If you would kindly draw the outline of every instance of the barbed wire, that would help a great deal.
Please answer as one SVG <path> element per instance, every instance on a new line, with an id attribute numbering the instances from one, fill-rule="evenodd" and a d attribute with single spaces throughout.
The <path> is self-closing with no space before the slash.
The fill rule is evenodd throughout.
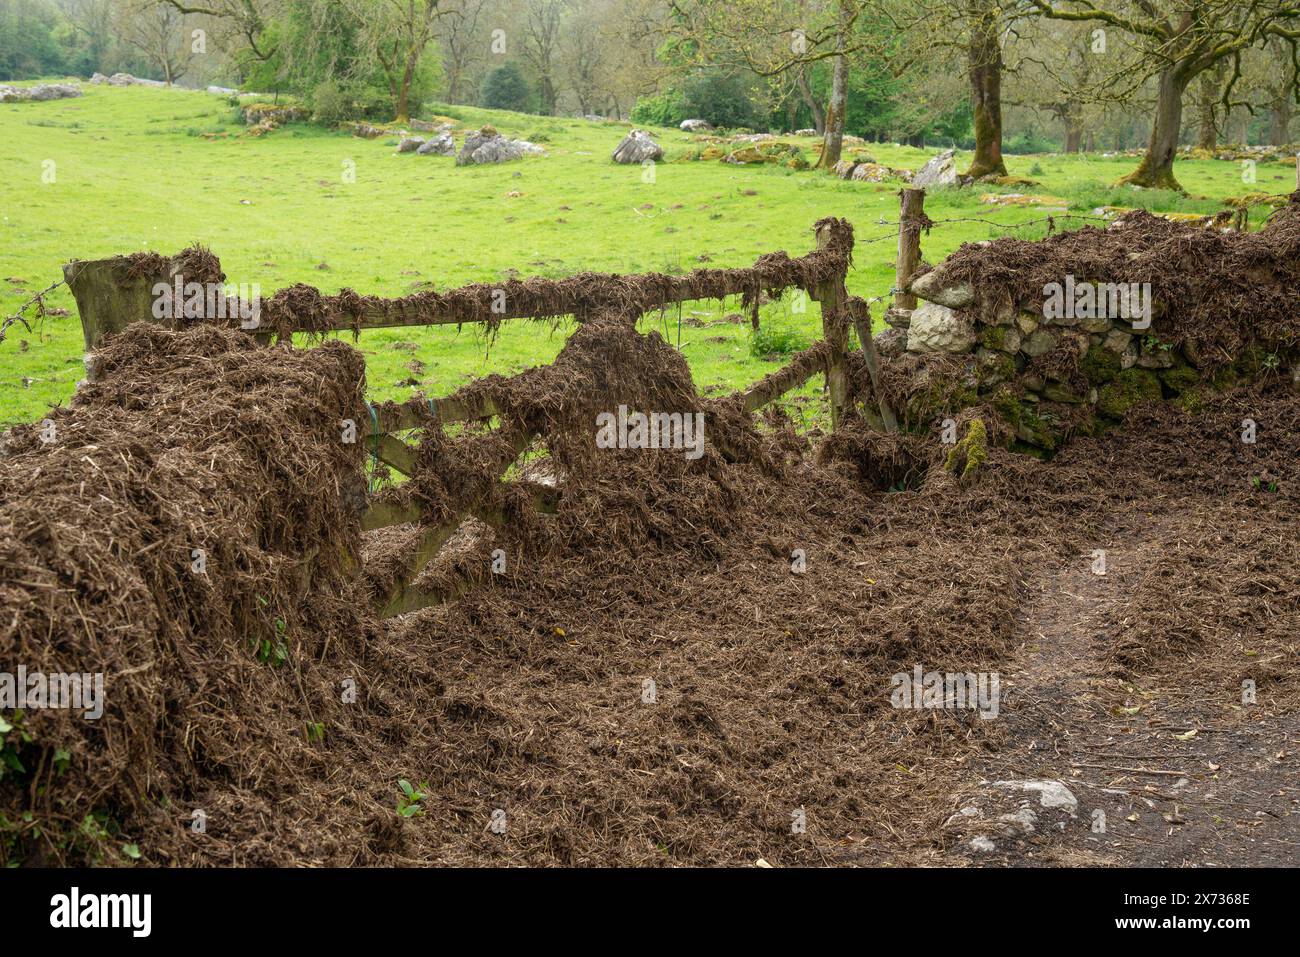
<path id="1" fill-rule="evenodd" d="M 1111 222 L 1112 218 L 1085 214 L 1056 214 L 1019 223 L 1003 223 L 979 217 L 954 217 L 937 220 L 928 220 L 919 224 L 924 231 L 928 233 L 932 227 L 957 223 L 973 223 L 1005 230 L 1015 230 L 1046 223 L 1049 227 L 1049 232 L 1054 229 L 1056 221 L 1064 219 L 1074 219 L 1098 222 Z M 860 239 L 855 237 L 855 245 L 866 245 L 897 237 L 897 232 L 892 231 L 871 237 Z M 881 220 L 873 220 L 872 225 L 891 226 L 898 227 L 902 225 L 899 221 Z"/>
<path id="2" fill-rule="evenodd" d="M 0 343 L 5 340 L 8 329 L 16 322 L 21 323 L 29 334 L 33 331 L 31 326 L 22 314 L 33 304 L 39 304 L 39 314 L 41 318 L 45 316 L 44 297 L 67 281 L 61 278 L 42 291 L 37 293 L 28 300 L 12 315 L 0 322 Z"/>

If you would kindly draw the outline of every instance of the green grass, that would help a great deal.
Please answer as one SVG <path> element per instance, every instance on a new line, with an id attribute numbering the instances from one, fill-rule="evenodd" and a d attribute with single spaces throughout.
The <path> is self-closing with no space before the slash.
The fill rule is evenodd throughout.
<path id="1" fill-rule="evenodd" d="M 454 107 L 432 109 L 473 126 L 489 121 L 510 136 L 544 135 L 549 156 L 495 167 L 456 168 L 450 159 L 394 154 L 395 139 L 364 140 L 302 124 L 259 138 L 246 137 L 228 100 L 203 93 L 87 86 L 82 99 L 0 105 L 0 315 L 9 315 L 36 291 L 59 278 L 63 262 L 150 249 L 169 254 L 198 241 L 219 254 L 230 282 L 260 284 L 263 296 L 293 282 L 308 282 L 332 293 L 345 285 L 366 293 L 398 296 L 429 282 L 440 288 L 516 275 L 565 276 L 581 270 L 678 272 L 700 266 L 743 266 L 772 249 L 799 255 L 812 248 L 812 222 L 833 214 L 853 221 L 859 241 L 848 289 L 865 297 L 885 296 L 891 284 L 894 237 L 898 184 L 848 184 L 822 174 L 771 167 L 739 168 L 715 162 L 675 162 L 695 141 L 678 130 L 659 131 L 668 157 L 648 184 L 640 167 L 617 166 L 608 159 L 626 126 Z M 562 346 L 565 330 L 546 323 L 512 322 L 490 346 L 471 329 L 378 330 L 361 335 L 371 395 L 377 399 L 444 394 L 473 377 L 548 362 Z M 1041 166 L 1039 192 L 1065 197 L 1077 213 L 1108 203 L 1209 212 L 1218 208 L 1215 199 L 1252 191 L 1280 192 L 1292 188 L 1294 172 L 1287 165 L 1260 164 L 1257 184 L 1243 185 L 1238 163 L 1180 161 L 1176 173 L 1196 199 L 1110 187 L 1135 159 L 1045 155 L 1009 159 L 1013 175 Z M 62 286 L 47 302 L 71 315 L 47 319 L 31 335 L 16 324 L 0 348 L 0 425 L 38 419 L 50 405 L 66 402 L 82 373 L 80 328 L 71 296 Z M 772 360 L 751 354 L 749 324 L 720 321 L 739 304 L 703 302 L 647 317 L 645 325 L 680 343 L 702 391 L 740 388 L 776 368 Z M 978 189 L 934 192 L 926 199 L 929 216 L 1015 223 L 1043 217 L 1041 210 L 981 206 Z M 1004 234 L 981 221 L 941 225 L 922 241 L 927 260 L 937 261 L 962 243 Z M 817 306 L 793 312 L 788 299 L 763 308 L 789 335 L 811 341 L 820 332 Z M 929 152 L 873 143 L 866 148 L 879 163 L 918 168 Z M 42 183 L 45 160 L 54 162 L 55 182 Z M 348 163 L 355 164 L 355 182 L 344 182 Z"/>

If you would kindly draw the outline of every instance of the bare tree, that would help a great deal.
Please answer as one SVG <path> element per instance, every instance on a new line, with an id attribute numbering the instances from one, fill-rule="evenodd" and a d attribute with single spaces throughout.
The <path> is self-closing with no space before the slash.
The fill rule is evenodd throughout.
<path id="1" fill-rule="evenodd" d="M 1235 65 L 1221 96 L 1226 106 L 1239 73 L 1242 51 L 1276 38 L 1293 46 L 1300 37 L 1300 4 L 1287 0 L 1081 0 L 1027 0 L 1041 15 L 1054 19 L 1093 23 L 1138 40 L 1156 84 L 1156 108 L 1147 150 L 1137 170 L 1121 181 L 1146 187 L 1182 190 L 1172 171 L 1182 124 L 1183 94 L 1194 79 L 1224 59 Z"/>
<path id="2" fill-rule="evenodd" d="M 154 68 L 161 74 L 163 80 L 170 85 L 184 76 L 190 66 L 192 57 L 190 36 L 186 26 L 186 17 L 169 5 L 160 5 L 146 1 L 121 7 L 116 22 L 116 30 L 122 41 L 134 49 Z"/>
<path id="3" fill-rule="evenodd" d="M 207 0 L 191 3 L 186 0 L 152 0 L 157 6 L 168 7 L 183 15 L 197 15 L 208 17 L 227 26 L 256 58 L 266 60 L 275 52 L 265 44 L 263 35 L 269 22 L 283 9 L 282 0 Z"/>
<path id="4" fill-rule="evenodd" d="M 520 42 L 521 54 L 536 75 L 541 112 L 547 115 L 555 115 L 558 96 L 556 80 L 560 48 L 561 24 L 565 17 L 566 7 L 564 0 L 521 0 L 521 18 L 522 38 Z"/>
<path id="5" fill-rule="evenodd" d="M 466 88 L 471 70 L 484 60 L 484 46 L 482 32 L 482 20 L 489 0 L 451 0 L 445 4 L 445 11 L 441 32 L 446 99 L 453 103 L 461 103 L 467 99 Z"/>
<path id="6" fill-rule="evenodd" d="M 831 87 L 822 122 L 823 143 L 818 166 L 829 169 L 841 158 L 848 93 L 850 61 L 852 55 L 871 48 L 871 38 L 856 29 L 867 5 L 865 0 L 834 0 L 825 4 L 808 0 L 669 0 L 674 16 L 674 31 L 690 46 L 697 64 L 744 69 L 769 80 L 791 74 L 796 85 L 812 98 L 805 71 L 810 65 L 827 60 L 831 70 Z"/>

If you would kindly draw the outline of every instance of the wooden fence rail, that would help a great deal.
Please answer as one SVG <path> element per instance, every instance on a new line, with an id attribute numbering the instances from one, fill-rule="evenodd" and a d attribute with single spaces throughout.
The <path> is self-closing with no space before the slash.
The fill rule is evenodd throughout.
<path id="1" fill-rule="evenodd" d="M 846 363 L 850 327 L 858 335 L 884 424 L 891 429 L 897 425 L 878 387 L 879 368 L 865 302 L 849 295 L 845 285 L 853 249 L 853 229 L 845 220 L 825 219 L 815 224 L 815 249 L 795 259 L 782 252 L 765 254 L 749 268 L 696 270 L 677 276 L 659 274 L 625 275 L 586 273 L 559 280 L 532 278 L 493 285 L 476 284 L 442 292 L 424 292 L 396 299 L 362 296 L 348 289 L 331 296 L 305 285 L 288 286 L 262 302 L 258 327 L 248 330 L 260 338 L 384 327 L 476 323 L 494 326 L 505 319 L 547 319 L 569 315 L 582 322 L 599 315 L 617 315 L 634 324 L 644 313 L 690 301 L 740 296 L 756 317 L 761 294 L 778 295 L 791 288 L 801 289 L 821 304 L 822 338 L 782 367 L 737 395 L 745 413 L 754 412 L 821 373 L 826 381 L 833 429 L 839 427 L 849 413 L 851 400 Z M 474 515 L 491 526 L 502 523 L 485 498 L 444 504 L 444 520 L 426 523 L 420 506 L 390 491 L 373 495 L 361 521 L 366 531 L 410 522 L 422 526 L 396 580 L 375 590 L 375 608 L 383 614 L 401 614 L 445 598 L 416 588 L 415 580 L 465 519 Z M 499 399 L 512 381 L 504 378 L 498 387 L 468 386 L 448 396 L 371 405 L 368 442 L 375 457 L 405 475 L 416 476 L 422 466 L 419 451 L 400 436 L 413 430 L 438 429 L 452 423 L 488 420 L 500 414 Z M 139 275 L 138 259 L 121 258 L 71 263 L 64 269 L 80 310 L 87 349 L 93 349 L 101 337 L 136 321 L 157 322 L 149 307 L 155 282 L 176 280 L 178 258 L 167 263 L 165 275 Z M 517 482 L 540 512 L 555 512 L 563 490 L 530 482 Z M 505 443 L 500 471 L 504 475 L 536 437 L 522 434 Z M 734 459 L 730 448 L 718 447 L 725 458 Z"/>

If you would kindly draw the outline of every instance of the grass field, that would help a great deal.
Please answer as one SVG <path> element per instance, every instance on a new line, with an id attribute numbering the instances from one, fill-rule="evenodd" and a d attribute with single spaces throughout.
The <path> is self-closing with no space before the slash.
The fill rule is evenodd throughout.
<path id="1" fill-rule="evenodd" d="M 34 293 L 60 278 L 62 263 L 148 249 L 168 254 L 199 241 L 219 255 L 230 282 L 260 284 L 263 297 L 293 282 L 308 282 L 330 293 L 346 286 L 369 294 L 400 295 L 431 282 L 437 289 L 517 275 L 565 276 L 581 270 L 680 272 L 700 265 L 741 266 L 774 249 L 800 255 L 812 247 L 811 223 L 829 214 L 852 220 L 859 240 L 849 291 L 869 297 L 885 295 L 891 285 L 898 184 L 846 183 L 820 173 L 675 161 L 694 142 L 675 129 L 659 132 L 668 156 L 646 183 L 641 168 L 614 165 L 608 158 L 627 126 L 462 108 L 433 107 L 472 127 L 489 121 L 507 134 L 542 141 L 549 155 L 503 166 L 455 168 L 451 159 L 395 154 L 395 138 L 365 140 L 301 124 L 258 138 L 248 137 L 226 98 L 196 92 L 87 86 L 82 99 L 0 105 L 0 315 L 10 315 Z M 508 323 L 490 345 L 470 329 L 378 330 L 362 334 L 370 391 L 375 399 L 444 394 L 475 375 L 515 371 L 553 358 L 565 332 L 540 323 Z M 1264 163 L 1249 186 L 1235 162 L 1181 161 L 1177 173 L 1191 197 L 1110 187 L 1137 162 L 1131 157 L 1073 156 L 1009 157 L 1010 172 L 1040 181 L 1029 191 L 1063 197 L 1077 214 L 1108 204 L 1211 213 L 1225 196 L 1293 189 L 1293 167 Z M 46 318 L 31 334 L 16 324 L 0 347 L 0 425 L 32 420 L 69 397 L 82 373 L 81 333 L 72 296 L 62 286 L 46 302 L 70 315 Z M 771 371 L 773 362 L 751 355 L 748 324 L 713 323 L 735 307 L 709 302 L 645 320 L 682 346 L 701 389 L 735 389 Z M 934 191 L 926 200 L 931 218 L 977 220 L 941 225 L 922 241 L 927 260 L 937 261 L 962 243 L 1006 234 L 983 220 L 1012 225 L 1042 218 L 1038 209 L 993 207 L 979 201 L 986 188 Z M 815 306 L 796 314 L 787 301 L 767 306 L 767 326 L 810 342 L 821 327 Z M 918 168 L 933 151 L 873 143 L 865 149 L 886 166 Z M 1044 229 L 1035 225 L 1016 234 L 1035 239 Z"/>

